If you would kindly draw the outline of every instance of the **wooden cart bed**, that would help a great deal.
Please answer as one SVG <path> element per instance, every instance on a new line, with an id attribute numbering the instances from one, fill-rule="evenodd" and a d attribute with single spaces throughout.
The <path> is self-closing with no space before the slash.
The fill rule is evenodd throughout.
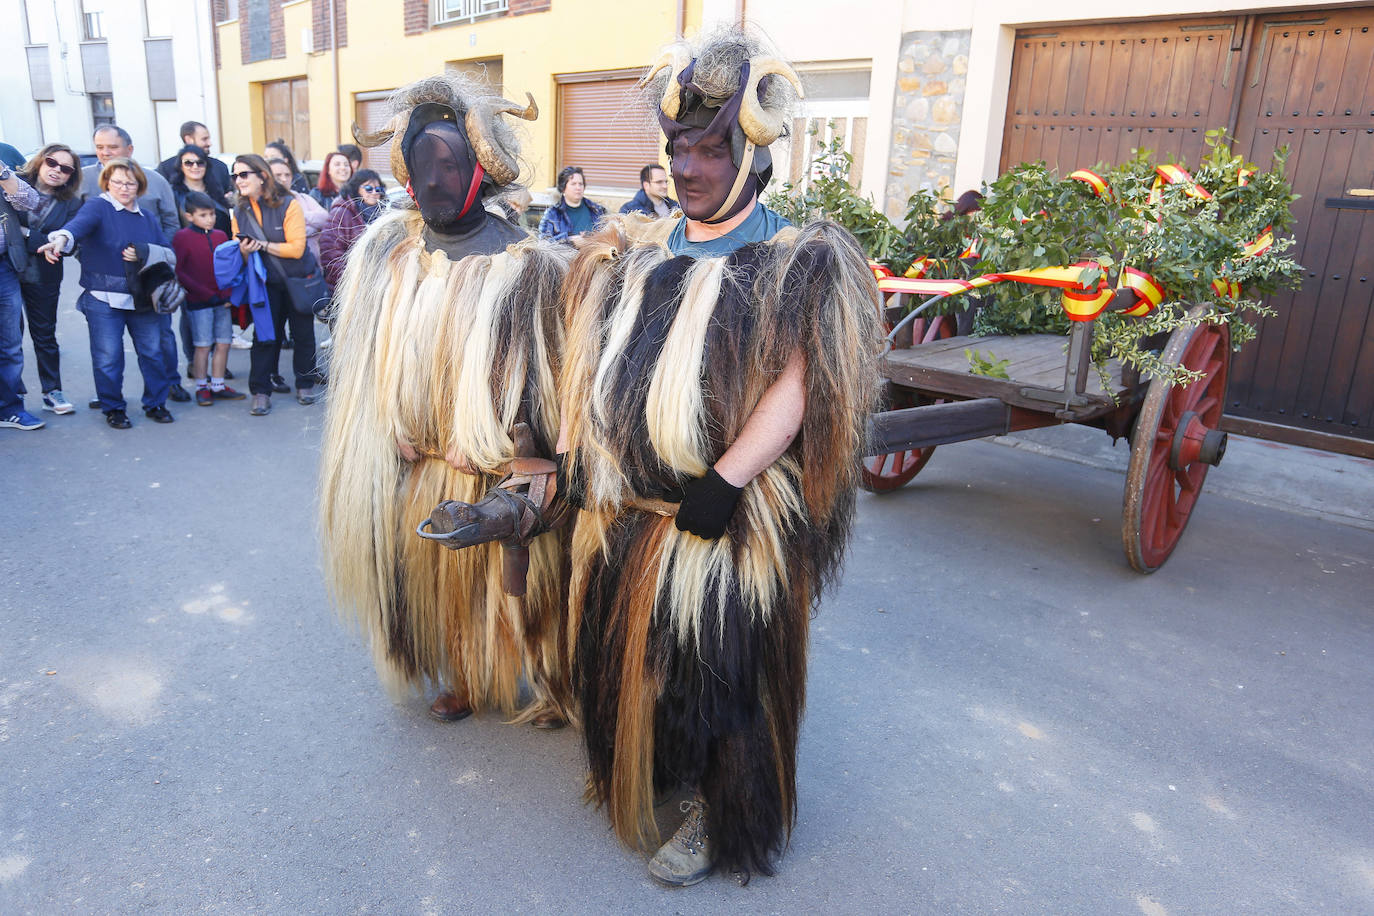
<path id="1" fill-rule="evenodd" d="M 1068 338 L 1061 335 L 1042 334 L 1006 336 L 957 336 L 889 351 L 881 362 L 880 373 L 893 383 L 932 394 L 963 398 L 998 398 L 1007 405 L 1050 413 L 1065 406 L 1062 394 L 1055 404 L 1045 392 L 1064 390 Z M 1087 371 L 1087 386 L 1065 419 L 1080 420 L 1110 412 L 1120 406 L 1103 389 L 1099 373 L 1091 365 Z M 1007 360 L 1007 379 L 971 374 L 966 348 L 994 361 Z M 1118 399 L 1131 401 L 1134 386 L 1122 382 L 1122 366 L 1114 359 L 1106 365 Z"/>

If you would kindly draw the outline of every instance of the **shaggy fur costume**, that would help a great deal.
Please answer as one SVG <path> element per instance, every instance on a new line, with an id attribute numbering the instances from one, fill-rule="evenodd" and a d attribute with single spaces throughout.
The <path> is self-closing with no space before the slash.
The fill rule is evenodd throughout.
<path id="1" fill-rule="evenodd" d="M 655 795 L 686 785 L 702 791 L 718 868 L 770 875 L 795 816 L 795 754 L 805 692 L 808 619 L 821 589 L 838 569 L 852 522 L 864 431 L 876 386 L 878 293 L 864 256 L 850 235 L 830 223 L 816 223 L 714 259 L 673 258 L 662 244 L 674 221 L 645 224 L 626 217 L 582 249 L 567 280 L 569 347 L 561 389 L 572 474 L 585 484 L 587 511 L 580 514 L 573 538 L 570 619 L 575 645 L 574 677 L 590 764 L 589 797 L 604 805 L 621 840 L 648 852 L 661 843 L 653 813 Z M 801 432 L 782 457 L 746 486 L 725 537 L 711 542 L 677 530 L 671 516 L 653 511 L 654 500 L 679 500 L 683 481 L 703 475 L 735 439 L 761 396 L 797 350 L 806 356 L 806 404 Z"/>
<path id="2" fill-rule="evenodd" d="M 571 253 L 531 240 L 494 255 L 472 255 L 453 263 L 441 252 L 425 252 L 419 215 L 410 210 L 376 220 L 352 251 L 338 292 L 329 406 L 322 450 L 320 514 L 326 576 L 341 614 L 359 621 L 369 640 L 379 674 L 393 693 L 436 680 L 468 698 L 474 710 L 516 711 L 522 672 L 528 677 L 536 698 L 520 719 L 548 711 L 570 713 L 562 614 L 565 575 L 559 534 L 543 536 L 531 544 L 527 595 L 515 599 L 502 593 L 500 544 L 451 551 L 415 536 L 416 526 L 445 498 L 476 502 L 504 475 L 502 465 L 513 457 L 512 425 L 528 422 L 540 452 L 550 457 L 557 436 L 556 383 L 563 331 L 557 296 Z M 459 456 L 475 473 L 455 470 L 445 456 Z M 421 455 L 415 462 L 404 460 L 400 442 Z"/>

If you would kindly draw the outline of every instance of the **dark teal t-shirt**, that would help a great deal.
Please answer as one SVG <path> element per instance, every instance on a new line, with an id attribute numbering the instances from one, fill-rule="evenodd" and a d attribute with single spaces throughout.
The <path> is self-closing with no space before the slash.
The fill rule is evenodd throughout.
<path id="1" fill-rule="evenodd" d="M 595 221 L 590 209 L 583 203 L 574 207 L 565 203 L 564 208 L 571 225 L 570 235 L 583 234 L 593 229 Z"/>
<path id="2" fill-rule="evenodd" d="M 668 240 L 668 248 L 675 255 L 686 255 L 696 258 L 725 256 L 748 243 L 770 240 L 778 231 L 791 225 L 788 221 L 758 202 L 750 215 L 738 226 L 725 235 L 708 241 L 698 242 L 688 241 L 685 236 L 686 216 L 679 219 Z"/>

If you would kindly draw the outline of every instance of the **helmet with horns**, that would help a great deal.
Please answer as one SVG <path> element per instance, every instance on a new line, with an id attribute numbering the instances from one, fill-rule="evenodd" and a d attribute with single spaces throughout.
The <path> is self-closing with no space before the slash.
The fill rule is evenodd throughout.
<path id="1" fill-rule="evenodd" d="M 518 149 L 513 132 L 501 116 L 508 115 L 531 121 L 538 117 L 538 109 L 532 94 L 527 93 L 527 104 L 523 105 L 482 93 L 480 84 L 457 73 L 423 79 L 399 89 L 391 96 L 390 106 L 394 114 L 385 126 L 375 131 L 365 131 L 355 122 L 351 129 L 357 144 L 366 147 L 376 147 L 391 141 L 390 161 L 391 171 L 397 180 L 403 183 L 409 181 L 408 144 L 403 140 L 419 131 L 410 129 L 412 118 L 419 110 L 427 121 L 440 117 L 456 121 L 461 118 L 464 131 L 479 162 L 492 182 L 499 187 L 511 184 L 519 175 Z"/>

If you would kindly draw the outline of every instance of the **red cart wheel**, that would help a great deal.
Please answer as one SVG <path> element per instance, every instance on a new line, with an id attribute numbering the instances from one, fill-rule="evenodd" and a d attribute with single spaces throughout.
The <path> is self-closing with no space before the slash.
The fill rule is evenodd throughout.
<path id="1" fill-rule="evenodd" d="M 1201 379 L 1186 386 L 1170 386 L 1158 379 L 1151 382 L 1135 426 L 1125 489 L 1122 535 L 1124 549 L 1131 566 L 1142 574 L 1155 571 L 1170 557 L 1188 521 L 1210 466 L 1219 463 L 1226 448 L 1226 434 L 1219 430 L 1230 361 L 1230 329 L 1224 324 L 1205 324 L 1176 330 L 1171 336 L 1161 358 L 1166 363 L 1205 373 Z M 1189 315 L 1201 315 L 1206 307 L 1197 305 Z"/>
<path id="2" fill-rule="evenodd" d="M 916 476 L 933 455 L 936 446 L 931 446 L 863 458 L 860 485 L 869 492 L 882 493 L 899 489 Z M 957 334 L 954 316 L 936 316 L 928 322 L 919 318 L 913 324 L 913 338 L 923 343 L 949 338 Z M 921 397 L 910 389 L 889 385 L 890 395 L 888 409 L 900 409 L 941 402 Z"/>

